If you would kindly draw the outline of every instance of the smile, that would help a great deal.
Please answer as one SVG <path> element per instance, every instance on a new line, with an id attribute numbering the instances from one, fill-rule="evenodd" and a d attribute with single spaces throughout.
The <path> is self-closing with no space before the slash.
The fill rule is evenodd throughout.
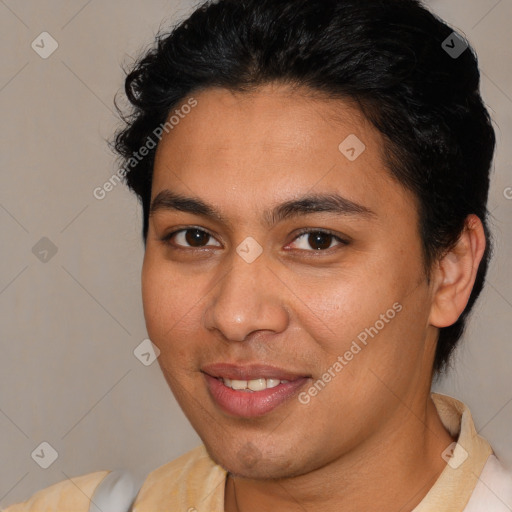
<path id="1" fill-rule="evenodd" d="M 225 386 L 237 391 L 241 391 L 256 392 L 268 389 L 274 388 L 280 384 L 284 384 L 290 381 L 287 380 L 271 379 L 260 378 L 249 380 L 237 380 L 226 378 L 219 378 Z"/>
<path id="2" fill-rule="evenodd" d="M 259 417 L 269 413 L 287 402 L 298 393 L 310 380 L 309 376 L 300 375 L 296 372 L 260 364 L 245 366 L 223 363 L 204 366 L 202 371 L 210 397 L 214 403 L 222 412 L 232 416 L 247 418 Z"/>

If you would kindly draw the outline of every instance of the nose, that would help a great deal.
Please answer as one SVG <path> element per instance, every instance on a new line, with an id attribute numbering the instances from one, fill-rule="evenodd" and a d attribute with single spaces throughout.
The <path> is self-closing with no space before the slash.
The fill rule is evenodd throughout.
<path id="1" fill-rule="evenodd" d="M 269 267 L 266 259 L 263 254 L 253 262 L 248 263 L 235 253 L 231 268 L 211 293 L 207 305 L 203 319 L 205 328 L 210 331 L 217 330 L 229 341 L 243 341 L 252 333 L 256 331 L 270 331 L 274 333 L 279 333 L 285 330 L 289 321 L 289 314 L 285 307 L 285 289 L 273 271 Z"/>

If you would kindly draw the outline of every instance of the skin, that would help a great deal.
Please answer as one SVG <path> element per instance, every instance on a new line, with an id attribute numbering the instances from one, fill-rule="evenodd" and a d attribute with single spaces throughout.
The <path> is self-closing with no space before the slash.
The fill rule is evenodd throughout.
<path id="1" fill-rule="evenodd" d="M 158 143 L 151 198 L 166 190 L 206 201 L 223 216 L 223 221 L 182 211 L 159 209 L 151 215 L 142 275 L 144 312 L 150 338 L 160 350 L 159 365 L 176 398 L 213 459 L 229 472 L 225 488 L 225 511 L 238 511 L 381 511 L 411 510 L 421 501 L 446 465 L 440 455 L 453 440 L 442 424 L 429 394 L 438 329 L 455 321 L 466 306 L 486 243 L 480 219 L 471 215 L 457 246 L 434 266 L 430 284 L 424 274 L 416 199 L 390 176 L 382 157 L 384 140 L 357 108 L 345 101 L 326 99 L 278 84 L 267 84 L 250 93 L 235 93 L 222 89 L 207 89 L 193 96 L 199 104 Z M 200 367 L 217 362 L 270 364 L 311 377 L 305 391 L 349 349 L 354 339 L 398 302 L 403 308 L 306 406 L 295 397 L 260 418 L 240 419 L 221 411 L 209 394 Z M 263 212 L 285 201 L 310 193 L 337 193 L 372 210 L 375 215 L 367 216 L 317 212 L 289 218 L 268 227 Z M 332 230 L 349 244 L 326 238 L 329 249 L 317 249 L 299 229 Z M 339 143 L 354 133 L 367 147 L 355 161 L 349 161 L 338 149 Z M 235 250 L 250 235 L 261 245 L 263 253 L 249 265 Z M 208 233 L 196 248 L 181 232 L 165 242 L 163 236 L 185 228 L 200 228 Z"/>

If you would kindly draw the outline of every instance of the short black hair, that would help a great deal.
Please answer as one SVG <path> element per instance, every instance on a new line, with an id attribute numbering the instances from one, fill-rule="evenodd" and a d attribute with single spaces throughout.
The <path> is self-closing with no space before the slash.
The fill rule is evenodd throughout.
<path id="1" fill-rule="evenodd" d="M 447 367 L 452 352 L 463 333 L 467 317 L 482 289 L 492 249 L 487 206 L 491 165 L 495 146 L 495 133 L 480 94 L 480 76 L 476 54 L 466 40 L 416 0 L 221 0 L 204 2 L 190 16 L 165 33 L 161 31 L 156 35 L 154 46 L 141 55 L 126 76 L 125 92 L 131 105 L 127 115 L 115 104 L 125 124 L 116 133 L 111 145 L 121 158 L 127 184 L 137 194 L 143 205 L 143 238 L 146 243 L 155 148 L 151 149 L 145 158 L 136 161 L 133 156 L 155 133 L 155 128 L 165 124 L 172 109 L 193 93 L 212 87 L 220 87 L 239 92 L 249 92 L 265 84 L 277 83 L 303 87 L 330 97 L 355 101 L 362 112 L 381 133 L 386 141 L 383 156 L 391 175 L 417 198 L 426 275 L 429 279 L 433 263 L 454 246 L 464 229 L 467 215 L 476 214 L 483 223 L 487 245 L 467 307 L 454 324 L 440 329 L 433 370 L 437 374 Z"/>

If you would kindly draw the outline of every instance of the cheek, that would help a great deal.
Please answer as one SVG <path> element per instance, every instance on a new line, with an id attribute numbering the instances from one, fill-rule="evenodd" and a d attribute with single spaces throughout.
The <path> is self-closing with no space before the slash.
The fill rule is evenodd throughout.
<path id="1" fill-rule="evenodd" d="M 147 330 L 153 342 L 162 350 L 164 344 L 173 337 L 173 329 L 179 325 L 179 319 L 185 315 L 185 305 L 181 296 L 184 292 L 182 288 L 171 273 L 165 263 L 152 256 L 151 250 L 146 250 L 142 271 L 142 298 Z"/>
<path id="2" fill-rule="evenodd" d="M 324 277 L 320 280 L 312 278 L 297 280 L 293 289 L 302 290 L 299 297 L 302 303 L 299 321 L 330 356 L 336 356 L 349 349 L 352 342 L 361 334 L 360 338 L 364 341 L 366 329 L 372 328 L 377 322 L 377 331 L 384 333 L 397 314 L 392 305 L 399 300 L 401 283 L 386 277 L 380 268 L 372 269 L 368 264 L 365 268 L 354 268 L 350 271 L 338 270 L 331 276 Z M 380 318 L 384 314 L 384 321 Z"/>
<path id="3" fill-rule="evenodd" d="M 147 331 L 150 339 L 160 350 L 159 363 L 173 373 L 189 367 L 196 356 L 198 349 L 196 340 L 202 338 L 197 334 L 201 324 L 200 316 L 204 303 L 200 298 L 205 296 L 200 294 L 201 286 L 195 286 L 190 276 L 183 276 L 164 259 L 159 257 L 151 250 L 146 250 L 141 277 L 143 308 Z"/>
<path id="4" fill-rule="evenodd" d="M 333 389 L 340 385 L 350 384 L 351 389 L 364 389 L 368 387 L 368 373 L 372 368 L 383 380 L 394 379 L 397 372 L 405 379 L 409 378 L 402 369 L 409 366 L 406 362 L 417 361 L 421 355 L 428 308 L 428 298 L 419 267 L 406 265 L 403 261 L 391 254 L 387 259 L 371 258 L 366 265 L 338 271 L 329 279 L 324 279 L 322 284 L 302 280 L 305 292 L 303 300 L 308 307 L 303 307 L 298 321 L 316 343 L 324 368 L 337 376 Z M 376 376 L 374 385 L 380 385 Z M 345 394 L 341 394 L 344 400 L 348 399 Z M 332 369 L 337 360 L 339 365 Z"/>
<path id="5" fill-rule="evenodd" d="M 158 344 L 158 334 L 161 328 L 162 321 L 165 317 L 162 318 L 161 311 L 165 309 L 163 303 L 166 299 L 165 294 L 165 287 L 157 285 L 160 282 L 158 268 L 152 260 L 148 251 L 146 249 L 142 271 L 142 277 L 141 281 L 143 306 L 147 329 L 151 339 L 154 343 Z"/>

